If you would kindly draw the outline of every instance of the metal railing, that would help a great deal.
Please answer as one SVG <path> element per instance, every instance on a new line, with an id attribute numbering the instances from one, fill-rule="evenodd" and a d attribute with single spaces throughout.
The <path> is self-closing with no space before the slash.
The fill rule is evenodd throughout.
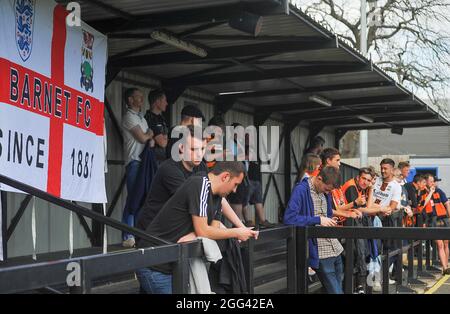
<path id="1" fill-rule="evenodd" d="M 67 266 L 71 263 L 75 263 L 80 266 L 80 284 L 71 290 L 75 292 L 89 293 L 92 281 L 97 278 L 132 271 L 144 267 L 172 262 L 176 263 L 173 279 L 173 292 L 178 293 L 188 293 L 188 258 L 203 256 L 202 247 L 200 241 L 196 241 L 180 244 L 173 244 L 167 241 L 149 234 L 139 229 L 134 228 L 79 205 L 53 196 L 30 186 L 0 174 L 0 182 L 61 207 L 62 208 L 122 231 L 130 233 L 142 239 L 161 246 L 142 249 L 130 252 L 125 252 L 87 256 L 78 258 L 19 266 L 0 268 L 0 293 L 11 293 L 44 288 L 54 285 L 64 284 L 70 270 Z"/>
<path id="2" fill-rule="evenodd" d="M 99 278 L 133 271 L 140 268 L 167 263 L 175 263 L 173 278 L 173 293 L 187 293 L 188 289 L 189 273 L 188 258 L 204 256 L 200 241 L 178 244 L 173 244 L 88 209 L 73 203 L 55 197 L 29 186 L 0 175 L 0 182 L 50 202 L 71 211 L 122 231 L 128 232 L 159 246 L 124 252 L 95 255 L 57 261 L 10 267 L 0 268 L 0 293 L 13 293 L 45 288 L 65 283 L 70 270 L 69 263 L 76 263 L 80 269 L 80 284 L 69 291 L 76 293 L 90 293 L 93 281 Z M 408 282 L 415 283 L 417 272 L 422 272 L 423 260 L 422 241 L 450 239 L 450 228 L 346 227 L 304 227 L 282 226 L 262 231 L 258 240 L 251 239 L 241 245 L 248 288 L 248 293 L 254 293 L 254 275 L 255 245 L 262 245 L 281 240 L 286 240 L 287 293 L 308 293 L 308 238 L 365 239 L 398 240 L 409 240 L 409 244 L 382 253 L 382 263 L 383 293 L 389 293 L 388 277 L 389 257 L 408 252 Z M 344 292 L 353 293 L 353 241 L 346 241 L 345 246 L 346 251 Z M 397 279 L 401 281 L 402 263 L 401 258 L 397 260 L 399 272 Z M 426 249 L 427 267 L 430 262 L 430 250 Z M 414 256 L 417 255 L 418 264 L 414 273 Z M 417 249 L 417 254 L 413 252 Z"/>
<path id="3" fill-rule="evenodd" d="M 95 255 L 57 261 L 10 267 L 0 269 L 0 293 L 14 293 L 40 289 L 60 285 L 64 285 L 72 269 L 69 265 L 76 263 L 79 267 L 80 284 L 69 289 L 71 293 L 87 293 L 91 291 L 93 281 L 100 278 L 134 271 L 140 268 L 166 263 L 175 263 L 176 267 L 173 274 L 173 293 L 187 293 L 189 272 L 188 263 L 188 258 L 203 256 L 202 246 L 199 240 L 184 244 L 172 244 L 155 247 L 115 253 Z M 450 239 L 450 229 L 442 228 L 394 228 L 358 227 L 302 227 L 283 226 L 261 231 L 259 240 L 250 240 L 242 244 L 242 253 L 248 286 L 248 293 L 254 294 L 254 272 L 255 244 L 262 245 L 286 239 L 287 293 L 308 293 L 309 284 L 308 275 L 308 238 L 370 239 L 401 239 L 410 241 L 408 245 L 382 254 L 382 276 L 383 280 L 382 293 L 389 293 L 388 277 L 389 269 L 388 258 L 408 251 L 408 281 L 414 284 L 416 280 L 413 269 L 420 267 L 414 265 L 414 248 L 420 246 L 423 240 Z M 353 241 L 346 241 L 345 247 L 346 253 L 344 272 L 344 293 L 353 293 Z M 398 267 L 401 276 L 402 268 Z"/>
<path id="4" fill-rule="evenodd" d="M 308 293 L 308 239 L 313 238 L 363 239 L 398 240 L 408 240 L 410 244 L 388 251 L 384 249 L 381 255 L 382 259 L 382 293 L 386 294 L 389 293 L 389 258 L 397 255 L 401 256 L 403 252 L 408 252 L 408 283 L 413 283 L 417 280 L 413 270 L 414 264 L 414 249 L 421 248 L 423 240 L 437 240 L 450 239 L 450 228 L 425 228 L 383 227 L 302 227 L 297 229 L 297 271 L 298 293 Z M 344 293 L 353 293 L 353 251 L 354 245 L 353 241 L 346 241 L 345 246 L 345 250 L 346 254 L 344 270 Z M 397 259 L 398 267 L 397 279 L 401 278 L 403 270 L 401 258 Z M 417 254 L 418 262 L 417 268 L 421 270 L 422 258 L 421 254 Z M 400 286 L 399 281 L 396 282 Z"/>

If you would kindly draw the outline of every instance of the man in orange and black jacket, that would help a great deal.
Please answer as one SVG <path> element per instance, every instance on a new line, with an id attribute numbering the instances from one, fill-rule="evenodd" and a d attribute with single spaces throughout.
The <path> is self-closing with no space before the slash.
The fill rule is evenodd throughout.
<path id="1" fill-rule="evenodd" d="M 426 222 L 428 227 L 450 227 L 449 221 L 450 209 L 449 202 L 444 192 L 436 186 L 436 182 L 441 180 L 430 174 L 426 174 L 427 182 L 427 186 L 429 193 L 428 197 L 429 201 L 423 196 L 425 204 L 424 210 L 427 218 Z M 448 261 L 449 255 L 448 240 L 436 240 L 437 249 L 442 269 L 443 276 L 444 275 L 450 274 L 450 268 L 448 268 Z"/>
<path id="2" fill-rule="evenodd" d="M 423 223 L 426 219 L 426 215 L 422 212 L 424 200 L 422 198 L 427 195 L 426 186 L 426 178 L 421 174 L 416 174 L 414 177 L 412 182 L 404 184 L 408 194 L 408 202 L 411 207 L 413 211 L 414 216 L 410 219 L 406 218 L 404 222 L 405 226 L 411 227 L 412 226 L 423 226 Z"/>

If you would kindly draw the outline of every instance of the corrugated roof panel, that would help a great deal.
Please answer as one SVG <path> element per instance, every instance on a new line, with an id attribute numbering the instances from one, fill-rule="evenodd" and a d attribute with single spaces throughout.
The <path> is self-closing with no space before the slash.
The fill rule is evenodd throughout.
<path id="1" fill-rule="evenodd" d="M 190 65 L 180 64 L 170 64 L 166 65 L 147 67 L 141 68 L 139 69 L 162 78 L 168 79 L 175 78 L 192 73 L 198 71 L 209 69 L 215 67 L 214 65 L 210 65 L 194 64 Z"/>
<path id="2" fill-rule="evenodd" d="M 355 59 L 353 58 L 347 53 L 337 48 L 330 48 L 328 49 L 314 50 L 310 50 L 293 52 L 278 54 L 275 56 L 267 57 L 263 59 L 268 61 L 272 60 L 285 61 L 297 61 L 301 60 L 306 61 L 336 61 L 351 62 L 355 62 Z"/>
<path id="3" fill-rule="evenodd" d="M 155 13 L 166 12 L 184 9 L 189 9 L 219 6 L 217 5 L 237 3 L 241 1 L 237 0 L 188 0 L 190 1 L 182 0 L 153 0 L 149 1 L 137 0 L 108 0 L 108 4 L 122 10 L 126 11 L 131 14 L 139 15 L 151 13 Z"/>
<path id="4" fill-rule="evenodd" d="M 216 6 L 224 4 L 231 4 L 241 2 L 238 0 L 188 0 L 190 1 L 182 0 L 153 0 L 149 1 L 139 0 L 108 0 L 103 2 L 108 5 L 131 14 L 138 15 L 153 13 L 158 13 L 178 10 L 183 9 L 190 9 Z M 84 11 L 82 19 L 87 21 L 88 20 L 102 19 L 116 16 L 110 14 L 107 10 L 100 8 L 94 4 L 91 4 L 89 1 L 79 0 L 83 10 Z M 71 0 L 60 0 L 59 3 L 67 3 Z"/>
<path id="5" fill-rule="evenodd" d="M 291 15 L 276 15 L 272 16 L 263 16 L 263 26 L 260 35 L 272 35 L 295 36 L 318 36 L 318 33 L 313 31 L 313 30 L 302 23 L 299 23 L 297 18 Z"/>
<path id="6" fill-rule="evenodd" d="M 152 41 L 148 39 L 109 39 L 108 42 L 108 52 L 109 56 L 114 56 L 114 55 L 131 49 L 136 48 L 149 43 Z"/>
<path id="7" fill-rule="evenodd" d="M 384 87 L 365 88 L 361 89 L 343 90 L 338 91 L 320 92 L 319 94 L 324 97 L 337 100 L 340 99 L 352 98 L 361 97 L 362 94 L 365 97 L 377 96 L 392 95 L 397 95 L 401 94 L 398 89 L 394 86 L 386 86 Z"/>
<path id="8" fill-rule="evenodd" d="M 290 94 L 288 95 L 269 96 L 263 97 L 259 97 L 245 98 L 245 102 L 251 103 L 257 106 L 260 105 L 269 105 L 286 104 L 295 103 L 308 102 L 308 96 L 303 94 Z"/>
<path id="9" fill-rule="evenodd" d="M 269 42 L 260 40 L 262 36 L 280 36 L 287 37 L 291 36 L 323 38 L 334 39 L 334 34 L 330 31 L 325 29 L 305 14 L 291 6 L 291 15 L 281 15 L 279 11 L 273 15 L 263 17 L 263 27 L 259 35 L 260 39 L 244 38 L 245 34 L 232 28 L 226 23 L 196 33 L 196 35 L 233 36 L 240 36 L 233 39 L 220 39 L 216 37 L 206 38 L 192 38 L 192 40 L 212 49 L 219 49 L 223 47 L 238 46 L 242 47 L 249 44 Z M 206 85 L 202 85 L 202 89 L 214 95 L 220 92 L 240 91 L 245 90 L 262 91 L 296 87 L 317 87 L 330 85 L 353 84 L 386 81 L 394 82 L 391 78 L 378 71 L 375 66 L 371 72 L 369 66 L 367 71 L 298 77 L 273 79 L 256 81 Z M 278 69 L 282 71 L 287 68 L 301 66 L 303 62 L 313 62 L 323 67 L 330 64 L 337 65 L 341 62 L 345 65 L 349 63 L 369 64 L 368 60 L 357 51 L 341 42 L 338 48 L 332 48 L 282 53 L 260 59 L 254 64 L 262 70 Z M 203 8 L 242 2 L 253 2 L 255 1 L 223 0 L 212 1 L 208 0 L 155 0 L 151 1 L 135 0 L 108 0 L 108 4 L 129 14 L 138 15 L 163 12 L 180 11 L 188 9 Z M 203 59 L 199 58 L 198 62 L 208 60 L 208 64 L 169 64 L 140 68 L 151 75 L 166 78 L 174 78 L 206 69 L 213 69 L 218 66 L 211 63 L 207 58 Z M 318 94 L 333 100 L 363 97 L 392 96 L 405 94 L 406 90 L 393 86 L 336 91 L 320 92 Z M 255 106 L 281 103 L 305 102 L 306 96 L 302 93 L 289 95 L 242 99 Z M 109 54 L 115 54 L 148 44 L 153 41 L 140 39 L 120 40 L 111 39 L 109 43 Z M 89 20 L 91 16 L 100 19 L 113 16 L 107 10 L 95 6 L 87 1 L 81 1 L 85 20 Z M 148 55 L 169 53 L 182 51 L 164 44 L 138 52 L 136 55 Z M 208 74 L 235 73 L 238 78 L 240 73 L 252 70 L 247 66 L 238 66 L 234 65 Z M 200 24 L 167 27 L 173 33 L 180 33 Z M 420 100 L 411 100 L 391 102 L 387 105 L 404 105 L 414 103 L 424 105 Z M 387 103 L 367 104 L 366 106 L 384 105 Z M 140 29 L 141 33 L 150 30 Z M 234 58 L 229 56 L 225 60 Z"/>
<path id="10" fill-rule="evenodd" d="M 311 76 L 295 78 L 290 79 L 305 87 L 323 86 L 330 85 L 359 83 L 370 82 L 375 82 L 380 81 L 380 77 L 376 74 L 372 72 L 366 71 L 368 72 L 360 72 L 344 73 L 323 75 Z"/>
<path id="11" fill-rule="evenodd" d="M 270 80 L 266 80 L 245 82 L 229 83 L 224 84 L 204 85 L 203 84 L 201 88 L 210 92 L 213 94 L 217 94 L 221 92 L 226 92 L 249 91 L 256 91 L 274 89 L 281 89 L 286 87 L 286 83 L 277 79 L 272 79 Z"/>
<path id="12" fill-rule="evenodd" d="M 76 1 L 80 4 L 81 8 L 81 19 L 89 24 L 88 21 L 98 19 L 116 18 L 117 16 L 111 13 L 106 10 L 101 8 L 96 5 L 91 3 L 88 1 L 78 0 L 80 1 Z M 59 3 L 64 6 L 65 6 L 70 2 L 72 2 L 72 0 L 57 0 L 55 1 Z"/>

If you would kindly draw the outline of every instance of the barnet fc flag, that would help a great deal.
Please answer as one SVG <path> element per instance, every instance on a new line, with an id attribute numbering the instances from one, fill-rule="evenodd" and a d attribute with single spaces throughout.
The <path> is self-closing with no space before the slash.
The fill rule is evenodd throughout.
<path id="1" fill-rule="evenodd" d="M 67 26 L 65 17 L 69 14 L 64 7 L 49 0 L 0 0 L 0 174 L 32 186 L 55 196 L 70 200 L 94 203 L 106 203 L 104 168 L 104 107 L 105 69 L 107 54 L 107 38 L 84 23 L 79 26 Z M 8 186 L 2 185 L 1 189 L 10 190 Z"/>

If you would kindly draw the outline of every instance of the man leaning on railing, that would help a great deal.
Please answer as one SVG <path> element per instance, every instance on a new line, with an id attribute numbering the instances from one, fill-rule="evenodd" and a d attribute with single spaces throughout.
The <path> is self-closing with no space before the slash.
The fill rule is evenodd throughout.
<path id="1" fill-rule="evenodd" d="M 303 226 L 337 226 L 336 221 L 331 218 L 333 214 L 332 207 L 332 202 L 330 193 L 339 181 L 339 170 L 330 166 L 323 167 L 319 174 L 315 177 L 306 178 L 298 183 L 294 188 L 293 192 L 284 216 L 284 223 L 288 225 Z M 342 294 L 343 266 L 341 255 L 343 251 L 343 247 L 337 239 L 308 239 L 309 251 L 309 266 L 315 270 L 322 284 L 328 293 L 333 294 Z"/>
<path id="2" fill-rule="evenodd" d="M 173 243 L 191 241 L 199 237 L 207 238 L 213 240 L 229 239 L 233 238 L 243 241 L 257 237 L 258 232 L 245 227 L 223 229 L 220 222 L 222 214 L 222 198 L 234 191 L 244 178 L 245 169 L 242 162 L 234 161 L 219 161 L 206 176 L 192 176 L 188 178 L 162 208 L 146 229 L 147 233 Z M 136 274 L 142 288 L 146 293 L 157 294 L 172 294 L 172 281 L 173 265 L 165 264 L 136 270 Z M 139 248 L 151 247 L 153 243 L 141 239 L 138 243 Z M 209 280 L 207 276 L 203 279 L 209 286 Z M 194 277 L 199 274 L 192 273 Z"/>

